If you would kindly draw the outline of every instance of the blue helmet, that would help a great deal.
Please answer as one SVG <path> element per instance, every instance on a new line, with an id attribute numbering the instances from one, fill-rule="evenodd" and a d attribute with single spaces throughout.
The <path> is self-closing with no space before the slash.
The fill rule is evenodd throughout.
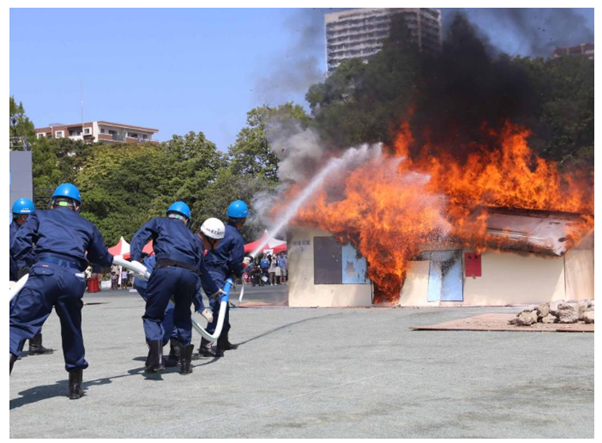
<path id="1" fill-rule="evenodd" d="M 27 198 L 21 198 L 14 202 L 12 209 L 12 214 L 27 215 L 35 212 L 35 207 L 34 202 Z"/>
<path id="2" fill-rule="evenodd" d="M 63 183 L 57 187 L 52 197 L 53 199 L 59 197 L 63 197 L 72 199 L 76 201 L 81 204 L 81 200 L 80 193 L 77 187 L 72 184 L 68 183 Z"/>
<path id="3" fill-rule="evenodd" d="M 246 218 L 251 215 L 246 204 L 241 200 L 236 200 L 230 204 L 226 213 L 227 216 L 234 219 L 242 219 Z"/>
<path id="4" fill-rule="evenodd" d="M 191 218 L 191 212 L 189 206 L 185 203 L 181 201 L 176 201 L 178 202 L 173 203 L 168 209 L 166 213 L 168 214 L 174 212 L 182 215 L 189 219 Z"/>

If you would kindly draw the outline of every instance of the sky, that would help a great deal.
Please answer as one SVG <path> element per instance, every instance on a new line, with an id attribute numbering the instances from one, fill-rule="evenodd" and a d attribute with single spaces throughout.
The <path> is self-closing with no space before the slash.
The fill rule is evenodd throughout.
<path id="1" fill-rule="evenodd" d="M 307 106 L 303 98 L 309 85 L 325 79 L 325 48 L 323 30 L 323 9 L 10 9 L 10 94 L 23 104 L 30 119 L 38 128 L 53 123 L 73 123 L 81 121 L 82 88 L 85 121 L 103 120 L 160 129 L 155 139 L 163 141 L 190 131 L 201 132 L 221 150 L 226 151 L 246 123 L 246 112 L 257 106 L 293 101 Z M 550 45 L 580 43 L 594 31 L 593 10 L 541 10 L 517 15 L 516 10 L 469 9 L 465 11 L 492 44 L 513 55 L 548 55 Z M 455 10 L 441 10 L 444 30 Z"/>

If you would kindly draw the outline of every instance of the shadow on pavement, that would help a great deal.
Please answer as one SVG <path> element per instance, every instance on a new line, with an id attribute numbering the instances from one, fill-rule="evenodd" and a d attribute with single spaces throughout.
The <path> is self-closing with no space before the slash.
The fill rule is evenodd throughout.
<path id="1" fill-rule="evenodd" d="M 38 386 L 19 392 L 20 397 L 16 399 L 10 400 L 10 410 L 55 397 L 68 397 L 68 381 L 66 379 L 58 381 L 51 385 Z M 151 374 L 144 374 L 144 367 L 128 370 L 128 374 L 124 374 L 87 381 L 84 379 L 82 387 L 85 392 L 89 386 L 99 386 L 112 383 L 112 381 L 121 378 L 140 375 L 144 376 L 146 380 L 159 381 L 163 381 L 162 375 L 165 374 L 179 373 L 179 367 L 166 368 L 163 372 Z M 209 361 L 192 366 L 195 368 L 211 364 L 219 360 L 217 357 Z M 139 361 L 145 361 L 147 357 L 137 357 L 132 360 Z"/>
<path id="2" fill-rule="evenodd" d="M 291 326 L 310 321 L 314 320 L 318 320 L 329 317 L 334 316 L 340 316 L 340 313 L 333 314 L 329 314 L 321 316 L 313 317 L 286 324 L 276 328 L 272 329 L 252 338 L 246 340 L 236 344 L 239 346 L 246 344 L 252 341 L 256 340 L 283 329 L 285 329 Z"/>
<path id="3" fill-rule="evenodd" d="M 33 403 L 55 397 L 68 397 L 68 384 L 67 379 L 58 381 L 54 384 L 35 387 L 19 392 L 20 398 L 10 400 L 10 410 L 12 410 Z M 128 370 L 128 374 L 123 374 L 110 377 L 100 378 L 95 380 L 83 381 L 82 388 L 86 391 L 88 387 L 109 384 L 114 380 L 120 378 L 140 375 L 144 376 L 147 380 L 158 381 L 163 381 L 162 374 L 169 374 L 179 372 L 179 367 L 167 368 L 162 373 L 148 374 L 144 374 L 144 367 Z M 246 340 L 238 343 L 239 346 L 243 345 L 289 327 L 310 321 L 318 320 L 334 316 L 340 316 L 342 313 L 336 313 L 319 316 L 309 318 L 283 325 Z M 193 368 L 197 368 L 217 362 L 220 358 L 216 357 L 208 361 L 193 366 Z M 133 361 L 146 361 L 146 356 L 133 358 Z M 193 361 L 198 361 L 201 359 L 197 356 Z"/>

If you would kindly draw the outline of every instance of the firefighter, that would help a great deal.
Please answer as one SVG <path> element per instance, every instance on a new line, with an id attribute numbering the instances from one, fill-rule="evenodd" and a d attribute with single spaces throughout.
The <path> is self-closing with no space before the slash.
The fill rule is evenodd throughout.
<path id="1" fill-rule="evenodd" d="M 170 342 L 170 350 L 167 358 L 165 358 L 165 367 L 174 367 L 178 365 L 180 358 L 180 349 L 178 343 L 178 337 L 177 330 L 174 326 L 173 320 L 174 316 L 174 304 L 170 301 L 165 311 L 164 319 L 162 325 L 164 333 L 163 338 L 163 343 Z M 200 288 L 198 288 L 194 302 L 196 311 L 200 313 L 210 322 L 213 320 L 211 311 L 205 308 L 200 292 Z M 135 277 L 133 285 L 145 302 L 149 299 L 146 293 L 147 284 L 147 280 L 140 277 Z M 142 262 L 150 274 L 152 272 L 156 264 L 156 257 L 154 254 L 150 255 L 146 252 L 142 252 Z"/>
<path id="2" fill-rule="evenodd" d="M 244 257 L 244 242 L 240 233 L 250 213 L 246 204 L 239 199 L 230 204 L 226 213 L 228 217 L 228 223 L 225 227 L 225 235 L 218 247 L 207 252 L 205 259 L 210 275 L 219 287 L 223 288 L 228 277 L 233 274 L 238 278 L 242 277 L 245 265 L 251 260 Z M 203 338 L 199 350 L 199 355 L 207 357 L 212 356 L 223 357 L 225 350 L 234 350 L 238 346 L 229 342 L 229 332 L 230 328 L 229 317 L 229 307 L 228 305 L 221 334 L 218 340 L 215 354 L 211 349 L 211 342 Z M 220 306 L 219 297 L 210 301 L 213 312 L 213 321 L 207 327 L 207 331 L 211 334 L 215 333 Z"/>
<path id="3" fill-rule="evenodd" d="M 25 198 L 21 198 L 14 203 L 12 209 L 13 219 L 10 228 L 10 245 L 15 240 L 18 230 L 23 226 L 29 215 L 35 213 L 35 204 L 29 199 Z M 17 281 L 25 275 L 29 273 L 30 266 L 35 260 L 35 254 L 33 250 L 24 259 L 17 262 L 10 258 L 10 281 Z M 29 340 L 29 355 L 36 355 L 53 354 L 53 349 L 45 348 L 42 344 L 43 340 L 41 331 Z"/>
<path id="4" fill-rule="evenodd" d="M 201 240 L 188 229 L 191 216 L 190 208 L 184 202 L 178 201 L 169 207 L 164 218 L 155 218 L 146 223 L 134 236 L 131 243 L 131 260 L 139 261 L 145 244 L 152 238 L 156 259 L 156 264 L 147 285 L 146 292 L 147 299 L 145 313 L 143 317 L 143 324 L 149 351 L 145 367 L 145 373 L 153 373 L 163 370 L 165 366 L 163 351 L 165 332 L 162 324 L 165 317 L 165 311 L 171 298 L 175 301 L 173 321 L 178 342 L 180 362 L 180 374 L 184 375 L 192 373 L 191 363 L 193 348 L 191 343 L 192 327 L 190 307 L 199 291 L 201 285 L 207 294 L 211 295 L 223 292 L 214 283 L 205 267 Z"/>
<path id="5" fill-rule="evenodd" d="M 95 225 L 79 215 L 81 200 L 79 190 L 71 183 L 63 183 L 57 187 L 52 197 L 51 209 L 32 213 L 20 229 L 11 245 L 10 252 L 11 258 L 18 262 L 28 256 L 36 245 L 36 256 L 26 284 L 16 296 L 10 310 L 10 371 L 21 352 L 25 340 L 34 337 L 40 330 L 54 307 L 60 321 L 65 367 L 69 374 L 69 399 L 77 399 L 84 395 L 82 388 L 83 370 L 87 368 L 81 325 L 82 298 L 86 288 L 84 273 L 89 261 L 106 268 L 112 265 L 113 257 L 108 251 L 101 235 Z"/>

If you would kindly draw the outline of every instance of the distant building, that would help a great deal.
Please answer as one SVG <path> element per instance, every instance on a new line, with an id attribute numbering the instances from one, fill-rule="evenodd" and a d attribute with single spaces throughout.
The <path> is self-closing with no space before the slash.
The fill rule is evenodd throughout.
<path id="1" fill-rule="evenodd" d="M 50 124 L 49 126 L 35 129 L 37 138 L 69 138 L 73 140 L 81 140 L 91 142 L 114 143 L 142 143 L 151 142 L 153 134 L 159 132 L 158 129 L 101 121 L 95 121 L 93 122 L 69 124 Z"/>
<path id="2" fill-rule="evenodd" d="M 440 50 L 442 45 L 442 30 L 440 10 L 427 8 L 375 8 L 371 9 L 358 9 L 326 14 L 325 25 L 327 71 L 329 75 L 345 60 L 352 58 L 359 58 L 366 62 L 382 48 L 383 42 L 389 35 L 392 16 L 398 14 L 403 16 L 413 39 L 417 43 L 420 50 L 427 52 L 436 52 Z"/>
<path id="3" fill-rule="evenodd" d="M 553 58 L 556 58 L 564 56 L 581 56 L 586 57 L 592 60 L 594 59 L 594 43 L 583 43 L 579 45 L 571 47 L 560 47 L 556 48 L 553 52 Z"/>

